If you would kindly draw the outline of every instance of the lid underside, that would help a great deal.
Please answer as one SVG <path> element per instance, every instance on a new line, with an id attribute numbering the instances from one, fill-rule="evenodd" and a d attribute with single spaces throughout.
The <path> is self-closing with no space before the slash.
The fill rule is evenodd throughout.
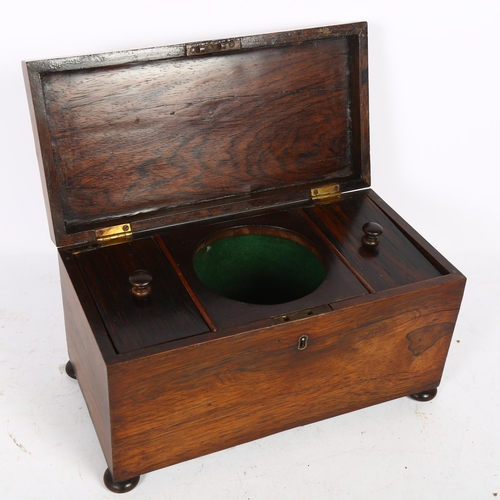
<path id="1" fill-rule="evenodd" d="M 208 201 L 269 191 L 270 195 L 291 186 L 308 186 L 329 180 L 360 188 L 369 184 L 367 84 L 366 69 L 366 24 L 360 24 L 240 38 L 242 49 L 197 56 L 178 55 L 180 46 L 173 46 L 156 60 L 140 60 L 141 51 L 111 55 L 91 58 L 100 67 L 94 67 L 84 58 L 27 63 L 30 87 L 56 242 L 60 243 L 62 236 L 117 223 L 138 214 L 146 219 L 156 212 Z"/>

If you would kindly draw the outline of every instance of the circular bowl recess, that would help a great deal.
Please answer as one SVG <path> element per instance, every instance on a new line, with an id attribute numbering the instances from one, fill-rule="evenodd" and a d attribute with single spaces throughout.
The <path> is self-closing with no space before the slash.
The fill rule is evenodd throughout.
<path id="1" fill-rule="evenodd" d="M 215 233 L 201 243 L 195 253 L 193 263 L 195 273 L 203 284 L 218 294 L 229 299 L 254 304 L 279 304 L 302 298 L 317 289 L 325 279 L 326 273 L 322 257 L 307 240 L 293 232 L 279 228 L 255 226 L 244 226 Z"/>

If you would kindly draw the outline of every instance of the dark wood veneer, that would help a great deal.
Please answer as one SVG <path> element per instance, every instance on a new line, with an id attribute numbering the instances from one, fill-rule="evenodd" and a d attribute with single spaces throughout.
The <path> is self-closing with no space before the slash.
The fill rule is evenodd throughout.
<path id="1" fill-rule="evenodd" d="M 387 289 L 439 276 L 442 274 L 397 227 L 370 199 L 369 190 L 365 193 L 355 193 L 345 196 L 339 202 L 320 206 L 305 210 L 307 214 L 321 228 L 347 260 L 376 291 Z M 369 248 L 362 244 L 363 232 L 363 225 L 369 221 L 377 222 L 384 228 L 377 247 Z"/>
<path id="2" fill-rule="evenodd" d="M 145 238 L 136 241 L 80 253 L 75 256 L 116 349 L 120 353 L 174 340 L 182 337 L 195 335 L 210 330 L 179 279 L 152 238 Z M 143 297 L 138 297 L 132 293 L 129 277 L 136 269 L 147 269 L 153 277 L 151 293 Z"/>
<path id="3" fill-rule="evenodd" d="M 38 123 L 47 139 L 41 142 L 49 189 L 61 195 L 51 208 L 56 226 L 63 232 L 74 233 L 107 220 L 127 217 L 137 213 L 147 214 L 196 202 L 314 183 L 334 178 L 349 181 L 360 177 L 367 170 L 366 157 L 359 146 L 367 137 L 365 123 L 351 127 L 354 122 L 365 122 L 366 109 L 353 110 L 353 106 L 363 106 L 358 97 L 364 82 L 355 76 L 364 71 L 352 42 L 351 37 L 339 36 L 333 30 L 330 36 L 313 40 L 297 38 L 298 43 L 272 44 L 264 37 L 260 50 L 215 54 L 208 57 L 177 57 L 105 67 L 90 68 L 61 63 L 61 67 L 45 66 L 43 72 L 36 63 L 26 66 L 31 90 L 36 97 L 34 111 Z"/>
<path id="4" fill-rule="evenodd" d="M 450 333 L 438 340 L 432 348 L 417 356 L 409 348 L 408 333 L 427 324 L 455 321 L 464 284 L 456 279 L 451 282 L 405 293 L 393 294 L 384 300 L 363 302 L 307 320 L 261 328 L 237 335 L 231 335 L 196 344 L 191 347 L 162 352 L 113 367 L 115 422 L 114 435 L 118 445 L 114 461 L 124 478 L 232 446 L 276 432 L 438 386 L 442 371 L 442 361 L 446 355 L 451 338 Z M 308 347 L 303 351 L 297 350 L 297 341 L 305 331 L 309 333 Z M 158 407 L 166 408 L 164 412 L 158 412 Z M 146 460 L 143 449 L 149 450 Z"/>

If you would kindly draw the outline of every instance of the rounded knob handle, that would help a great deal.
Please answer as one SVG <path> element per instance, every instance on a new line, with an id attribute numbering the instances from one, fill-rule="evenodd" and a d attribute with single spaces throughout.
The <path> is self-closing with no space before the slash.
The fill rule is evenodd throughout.
<path id="1" fill-rule="evenodd" d="M 141 269 L 135 271 L 130 275 L 129 280 L 132 286 L 131 292 L 137 297 L 144 297 L 148 296 L 151 292 L 151 287 L 152 275 L 146 270 Z"/>
<path id="2" fill-rule="evenodd" d="M 373 247 L 377 246 L 379 242 L 378 238 L 383 232 L 383 227 L 379 224 L 375 222 L 368 222 L 363 225 L 362 229 L 364 233 L 362 239 L 362 243 L 366 246 Z"/>

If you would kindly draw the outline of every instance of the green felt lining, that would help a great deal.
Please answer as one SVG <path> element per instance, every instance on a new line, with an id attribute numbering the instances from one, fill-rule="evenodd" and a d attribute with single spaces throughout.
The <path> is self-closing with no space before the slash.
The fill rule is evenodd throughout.
<path id="1" fill-rule="evenodd" d="M 194 257 L 194 269 L 198 277 L 208 288 L 229 299 L 255 304 L 278 304 L 298 299 L 314 291 L 324 280 L 326 273 L 322 262 L 311 250 L 300 244 L 287 238 L 266 234 L 243 234 L 220 238 L 202 247 Z"/>

